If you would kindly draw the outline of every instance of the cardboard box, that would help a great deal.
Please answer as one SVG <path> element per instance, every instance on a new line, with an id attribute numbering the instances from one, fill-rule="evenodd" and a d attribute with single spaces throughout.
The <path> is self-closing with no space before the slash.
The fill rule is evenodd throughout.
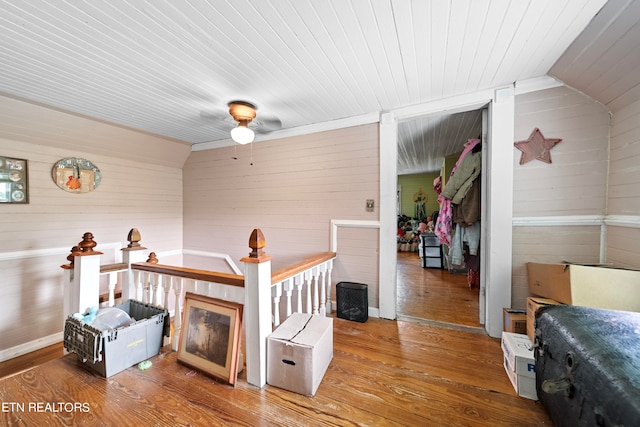
<path id="1" fill-rule="evenodd" d="M 299 313 L 294 313 L 272 332 L 267 338 L 267 383 L 274 386 L 312 397 L 319 386 L 333 356 L 333 318 Z"/>
<path id="2" fill-rule="evenodd" d="M 533 344 L 527 335 L 508 332 L 502 332 L 501 346 L 503 350 L 504 360 L 503 364 L 513 386 L 515 391 L 521 396 L 532 399 L 537 400 L 535 380 L 535 360 L 533 350 Z"/>
<path id="3" fill-rule="evenodd" d="M 76 319 L 70 316 L 65 320 L 64 337 L 64 348 L 70 352 L 75 352 L 82 363 L 107 378 L 147 359 L 159 353 L 164 336 L 170 336 L 169 314 L 168 310 L 152 305 L 129 299 L 126 303 L 115 306 L 126 312 L 136 321 L 132 324 L 114 329 L 100 330 L 81 320 Z"/>
<path id="4" fill-rule="evenodd" d="M 535 378 L 535 360 L 533 350 L 533 343 L 527 335 L 508 332 L 503 332 L 501 343 L 505 359 L 514 372 L 520 375 Z"/>
<path id="5" fill-rule="evenodd" d="M 538 400 L 536 386 L 536 381 L 535 377 L 529 377 L 521 375 L 516 374 L 507 363 L 506 358 L 504 362 L 504 367 L 507 374 L 511 382 L 514 389 L 519 396 L 527 398 L 534 400 Z"/>
<path id="6" fill-rule="evenodd" d="M 537 309 L 543 306 L 548 305 L 554 305 L 559 304 L 559 302 L 551 299 L 546 298 L 532 297 L 527 297 L 527 305 L 526 314 L 527 318 L 526 325 L 526 331 L 527 335 L 532 342 L 535 342 L 535 313 Z"/>
<path id="7" fill-rule="evenodd" d="M 527 321 L 526 310 L 521 309 L 503 308 L 503 330 L 506 332 L 511 332 L 521 334 L 526 334 L 526 327 Z"/>
<path id="8" fill-rule="evenodd" d="M 529 292 L 532 294 L 552 299 L 562 303 L 589 307 L 640 312 L 640 271 L 603 266 L 572 264 L 568 263 L 554 264 L 527 263 Z"/>

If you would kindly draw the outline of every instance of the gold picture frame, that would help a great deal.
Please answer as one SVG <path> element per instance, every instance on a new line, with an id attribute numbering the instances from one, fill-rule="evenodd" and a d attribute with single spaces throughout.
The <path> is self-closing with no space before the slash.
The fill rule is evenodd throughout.
<path id="1" fill-rule="evenodd" d="M 177 359 L 181 363 L 235 386 L 237 378 L 239 358 L 238 357 L 243 309 L 243 305 L 188 292 L 185 295 L 182 329 L 180 335 Z"/>

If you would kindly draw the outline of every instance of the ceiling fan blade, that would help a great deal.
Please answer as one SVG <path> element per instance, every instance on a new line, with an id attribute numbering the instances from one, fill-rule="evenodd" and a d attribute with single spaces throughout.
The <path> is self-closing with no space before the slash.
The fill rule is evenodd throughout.
<path id="1" fill-rule="evenodd" d="M 258 114 L 258 116 L 251 122 L 249 127 L 253 127 L 257 133 L 266 133 L 278 130 L 282 128 L 282 124 L 280 120 L 274 116 L 264 117 Z"/>

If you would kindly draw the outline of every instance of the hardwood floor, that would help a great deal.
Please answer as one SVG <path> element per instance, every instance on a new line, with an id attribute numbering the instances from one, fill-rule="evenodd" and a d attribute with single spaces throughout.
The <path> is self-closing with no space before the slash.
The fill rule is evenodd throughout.
<path id="1" fill-rule="evenodd" d="M 427 268 L 422 268 L 418 252 L 398 252 L 397 265 L 398 288 L 397 295 L 397 311 L 400 315 L 418 319 L 424 319 L 428 321 L 480 328 L 479 317 L 479 289 L 469 289 L 466 274 L 450 274 L 447 269 Z"/>
<path id="2" fill-rule="evenodd" d="M 375 426 L 531 426 L 552 425 L 541 403 L 516 396 L 502 365 L 503 357 L 499 341 L 485 335 L 418 323 L 370 318 L 365 324 L 334 318 L 334 356 L 315 397 L 307 397 L 267 385 L 261 389 L 248 385 L 243 371 L 235 388 L 219 383 L 176 362 L 176 353 L 166 349 L 152 360 L 151 368 L 143 371 L 134 366 L 105 380 L 79 365 L 73 353 L 0 380 L 0 398 L 6 410 L 0 411 L 0 425 L 97 425 L 101 426 L 120 425 L 198 425 Z M 29 404 L 40 402 L 86 402 L 85 410 L 69 411 L 29 411 Z"/>
<path id="3" fill-rule="evenodd" d="M 499 340 L 487 336 L 477 322 L 478 291 L 469 289 L 465 275 L 450 274 L 445 270 L 421 268 L 418 253 L 402 252 L 398 254 L 398 312 L 413 321 L 393 321 L 370 318 L 365 324 L 334 318 L 334 357 L 315 396 L 307 397 L 269 386 L 259 389 L 246 383 L 246 372 L 241 372 L 236 388 L 222 384 L 177 363 L 176 353 L 165 347 L 159 356 L 152 358 L 153 367 L 145 372 L 133 367 L 106 379 L 92 373 L 79 364 L 73 354 L 64 356 L 61 343 L 28 355 L 0 363 L 0 400 L 27 406 L 34 402 L 87 402 L 89 410 L 66 413 L 21 410 L 15 405 L 0 412 L 0 425 L 122 425 L 122 419 L 133 425 L 275 425 L 298 426 L 318 425 L 453 426 L 539 426 L 552 424 L 540 403 L 517 396 L 503 368 L 503 357 Z"/>

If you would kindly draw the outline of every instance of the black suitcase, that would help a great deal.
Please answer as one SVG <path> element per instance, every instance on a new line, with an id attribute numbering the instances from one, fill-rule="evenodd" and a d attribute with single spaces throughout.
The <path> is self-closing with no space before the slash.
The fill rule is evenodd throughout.
<path id="1" fill-rule="evenodd" d="M 608 310 L 566 305 L 551 305 L 539 309 L 536 314 L 535 329 L 536 388 L 538 397 L 546 409 L 555 426 L 640 426 L 640 313 Z"/>

